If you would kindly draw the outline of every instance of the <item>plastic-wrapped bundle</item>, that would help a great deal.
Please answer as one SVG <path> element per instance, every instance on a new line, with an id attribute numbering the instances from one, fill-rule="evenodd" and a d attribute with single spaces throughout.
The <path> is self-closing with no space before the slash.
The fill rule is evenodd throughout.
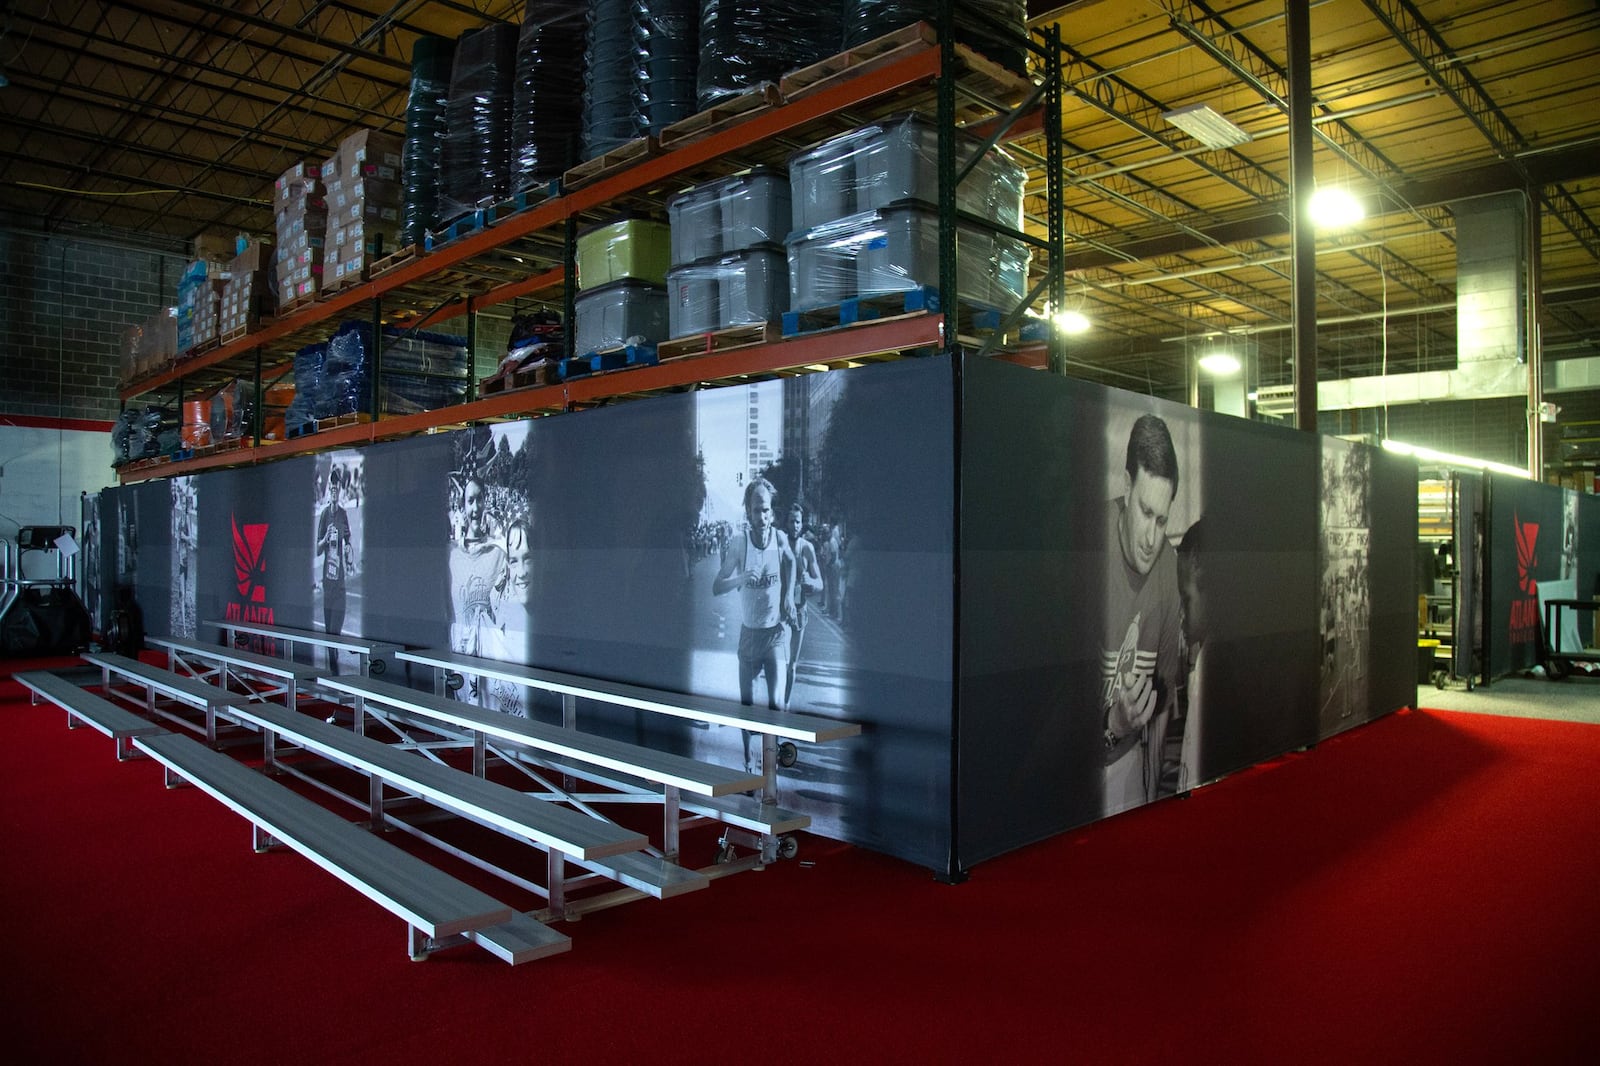
<path id="1" fill-rule="evenodd" d="M 361 322 L 344 322 L 327 343 L 321 386 L 314 400 L 315 418 L 324 419 L 363 410 L 370 410 L 369 396 L 370 374 L 370 327 Z"/>
<path id="2" fill-rule="evenodd" d="M 126 408 L 119 415 L 111 431 L 112 459 L 113 466 L 130 461 L 130 441 L 134 433 L 140 413 L 131 408 Z"/>
<path id="3" fill-rule="evenodd" d="M 380 401 L 385 413 L 413 413 L 463 401 L 467 391 L 468 352 L 465 338 L 449 335 L 384 328 L 382 358 L 378 361 Z M 328 342 L 322 384 L 315 402 L 316 418 L 328 418 L 355 412 L 371 413 L 371 374 L 374 366 L 371 324 L 364 321 L 346 321 Z"/>
<path id="4" fill-rule="evenodd" d="M 582 126 L 581 99 L 583 84 L 587 6 L 575 0 L 548 0 L 543 4 L 530 3 L 520 33 L 516 64 L 511 132 L 512 152 L 511 188 L 516 193 L 558 177 L 577 162 Z"/>
<path id="5" fill-rule="evenodd" d="M 659 133 L 662 128 L 696 112 L 699 30 L 699 0 L 590 0 L 586 44 L 587 65 L 583 97 L 585 158 L 591 158 L 647 133 Z"/>
<path id="6" fill-rule="evenodd" d="M 1026 52 L 1021 42 L 1026 35 L 1027 0 L 954 0 L 955 39 L 1016 73 L 1025 73 Z M 936 26 L 939 0 L 844 0 L 844 47 L 851 48 L 918 21 L 924 21 Z M 983 19 L 973 18 L 974 13 L 1001 24 L 1003 30 Z"/>
<path id="7" fill-rule="evenodd" d="M 382 377 L 381 398 L 384 414 L 414 414 L 464 402 L 466 398 L 467 386 L 465 379 L 452 380 L 429 376 L 385 373 Z"/>
<path id="8" fill-rule="evenodd" d="M 698 103 L 702 111 L 726 96 L 739 94 L 764 82 L 776 82 L 788 71 L 812 64 L 841 51 L 843 3 L 800 0 L 702 0 L 700 27 L 701 61 L 698 70 Z"/>
<path id="9" fill-rule="evenodd" d="M 508 24 L 494 24 L 465 33 L 457 40 L 446 107 L 446 130 L 442 145 L 440 179 L 440 218 L 447 221 L 482 206 L 508 197 L 510 185 L 510 138 L 515 64 L 519 27 Z"/>
<path id="10" fill-rule="evenodd" d="M 938 212 L 926 204 L 906 202 L 843 218 L 796 234 L 787 241 L 791 307 L 800 311 L 829 306 L 856 296 L 877 296 L 927 287 L 938 288 L 940 281 Z M 964 222 L 957 227 L 957 285 L 960 296 L 973 302 L 1010 310 L 1026 292 L 1031 253 L 1024 242 Z"/>
<path id="11" fill-rule="evenodd" d="M 389 371 L 452 375 L 465 377 L 468 363 L 468 351 L 465 338 L 459 336 L 385 328 L 382 358 L 382 372 L 386 375 Z"/>
<path id="12" fill-rule="evenodd" d="M 217 390 L 209 400 L 208 422 L 212 441 L 216 443 L 241 437 L 253 425 L 254 407 L 254 390 L 241 379 L 235 378 Z"/>
<path id="13" fill-rule="evenodd" d="M 291 429 L 295 429 L 317 418 L 316 405 L 323 387 L 324 365 L 328 345 L 323 342 L 302 347 L 296 354 L 294 360 L 295 396 L 286 408 L 284 417 L 286 426 Z"/>
<path id="14" fill-rule="evenodd" d="M 449 39 L 424 35 L 418 38 L 413 51 L 412 78 L 406 114 L 406 138 L 402 158 L 402 176 L 404 192 L 403 244 L 422 245 L 428 232 L 439 226 L 440 172 L 442 141 L 446 131 L 446 104 L 451 76 L 455 42 Z"/>

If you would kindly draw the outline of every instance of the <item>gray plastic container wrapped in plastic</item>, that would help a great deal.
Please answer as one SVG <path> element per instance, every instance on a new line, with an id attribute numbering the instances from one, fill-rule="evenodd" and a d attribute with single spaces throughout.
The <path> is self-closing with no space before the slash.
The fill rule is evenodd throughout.
<path id="1" fill-rule="evenodd" d="M 700 185 L 669 200 L 668 208 L 672 234 L 672 255 L 675 266 L 763 245 L 781 243 L 791 230 L 790 181 L 782 171 L 767 167 L 758 167 L 730 177 Z"/>
<path id="2" fill-rule="evenodd" d="M 926 287 L 939 288 L 939 228 L 937 211 L 913 202 L 851 216 L 797 235 L 788 242 L 792 309 L 806 310 L 833 305 L 850 298 L 884 295 Z M 969 302 L 1010 309 L 1026 294 L 1031 253 L 1024 243 L 976 226 L 960 225 L 957 229 L 957 295 Z"/>
<path id="3" fill-rule="evenodd" d="M 911 199 L 938 203 L 938 130 L 934 121 L 915 113 L 892 118 L 839 136 L 792 156 L 789 162 L 795 230 L 806 230 L 846 216 Z M 957 209 L 1020 231 L 1027 171 L 998 148 L 992 149 L 957 188 Z M 964 166 L 982 145 L 980 141 L 957 131 L 957 168 Z"/>
<path id="4" fill-rule="evenodd" d="M 667 200 L 670 235 L 671 258 L 674 265 L 685 264 L 720 255 L 723 249 L 721 201 L 716 182 L 694 187 Z"/>
<path id="5" fill-rule="evenodd" d="M 670 329 L 667 287 L 630 280 L 614 282 L 582 293 L 576 297 L 574 316 L 574 353 L 580 356 L 637 342 L 653 344 L 667 338 Z"/>
<path id="6" fill-rule="evenodd" d="M 720 305 L 717 267 L 715 261 L 674 267 L 667 275 L 667 287 L 669 299 L 669 337 L 674 338 L 710 332 L 719 328 Z"/>
<path id="7" fill-rule="evenodd" d="M 674 268 L 668 275 L 670 334 L 673 338 L 743 325 L 761 324 L 779 319 L 789 308 L 790 287 L 788 259 L 783 249 L 775 244 L 763 244 L 716 259 Z"/>

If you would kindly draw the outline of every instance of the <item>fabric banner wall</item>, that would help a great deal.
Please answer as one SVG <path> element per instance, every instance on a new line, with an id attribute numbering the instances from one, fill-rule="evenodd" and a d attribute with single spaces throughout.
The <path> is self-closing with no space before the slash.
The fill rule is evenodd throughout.
<path id="1" fill-rule="evenodd" d="M 780 776 L 780 803 L 812 816 L 812 830 L 939 869 L 948 861 L 953 668 L 952 603 L 953 484 L 952 399 L 949 360 L 924 359 L 658 398 L 572 417 L 508 423 L 107 490 L 99 508 L 108 573 L 135 590 L 149 633 L 217 639 L 211 620 L 263 622 L 455 651 L 676 691 L 710 695 L 862 722 L 867 736 L 807 748 Z M 585 706 L 583 728 L 738 766 L 760 758 L 740 730 L 696 728 L 686 721 L 640 712 Z M 468 684 L 454 696 L 503 712 L 560 721 L 560 703 L 517 686 Z M 315 665 L 345 673 L 355 664 L 322 652 Z M 393 678 L 430 688 L 431 673 L 399 670 Z M 793 588 L 798 612 L 781 611 L 784 588 Z M 250 647 L 276 654 L 271 638 L 250 638 Z"/>
<path id="2" fill-rule="evenodd" d="M 1486 554 L 1489 574 L 1484 583 L 1484 609 L 1488 620 L 1489 672 L 1491 679 L 1542 665 L 1545 646 L 1543 602 L 1552 599 L 1589 599 L 1600 592 L 1600 497 L 1501 474 L 1488 475 L 1487 537 Z M 1563 611 L 1562 650 L 1582 650 L 1593 643 L 1593 613 Z"/>
<path id="3" fill-rule="evenodd" d="M 1373 450 L 979 359 L 965 366 L 962 428 L 957 850 L 963 867 L 1083 823 L 1169 796 L 1414 701 L 1414 594 L 1410 571 L 1416 526 L 1415 465 Z"/>

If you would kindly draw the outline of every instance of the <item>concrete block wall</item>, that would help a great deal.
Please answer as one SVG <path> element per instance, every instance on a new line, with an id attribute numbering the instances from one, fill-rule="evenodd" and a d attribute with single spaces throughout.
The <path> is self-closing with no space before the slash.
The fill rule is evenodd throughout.
<path id="1" fill-rule="evenodd" d="M 0 383 L 0 413 L 65 418 L 114 419 L 120 409 L 117 390 L 124 330 L 175 302 L 177 282 L 185 263 L 181 256 L 102 242 L 0 229 Z"/>

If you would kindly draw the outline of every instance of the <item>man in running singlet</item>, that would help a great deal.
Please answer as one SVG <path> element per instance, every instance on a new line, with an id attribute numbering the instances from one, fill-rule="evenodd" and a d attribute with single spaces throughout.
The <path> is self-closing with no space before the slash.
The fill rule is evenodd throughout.
<path id="1" fill-rule="evenodd" d="M 806 626 L 808 601 L 820 594 L 823 588 L 823 581 L 816 553 L 810 541 L 804 534 L 804 507 L 798 501 L 789 508 L 788 539 L 795 561 L 795 621 L 791 630 L 788 653 L 788 667 L 784 706 L 790 702 Z"/>
<path id="2" fill-rule="evenodd" d="M 784 534 L 775 527 L 773 510 L 774 488 L 766 479 L 757 477 L 749 483 L 743 496 L 748 528 L 730 539 L 723 555 L 721 568 L 713 583 L 714 596 L 740 590 L 741 622 L 738 656 L 741 703 L 752 705 L 754 678 L 766 673 L 769 708 L 783 711 L 787 705 L 789 653 L 788 625 L 794 622 L 793 594 L 795 559 Z"/>

